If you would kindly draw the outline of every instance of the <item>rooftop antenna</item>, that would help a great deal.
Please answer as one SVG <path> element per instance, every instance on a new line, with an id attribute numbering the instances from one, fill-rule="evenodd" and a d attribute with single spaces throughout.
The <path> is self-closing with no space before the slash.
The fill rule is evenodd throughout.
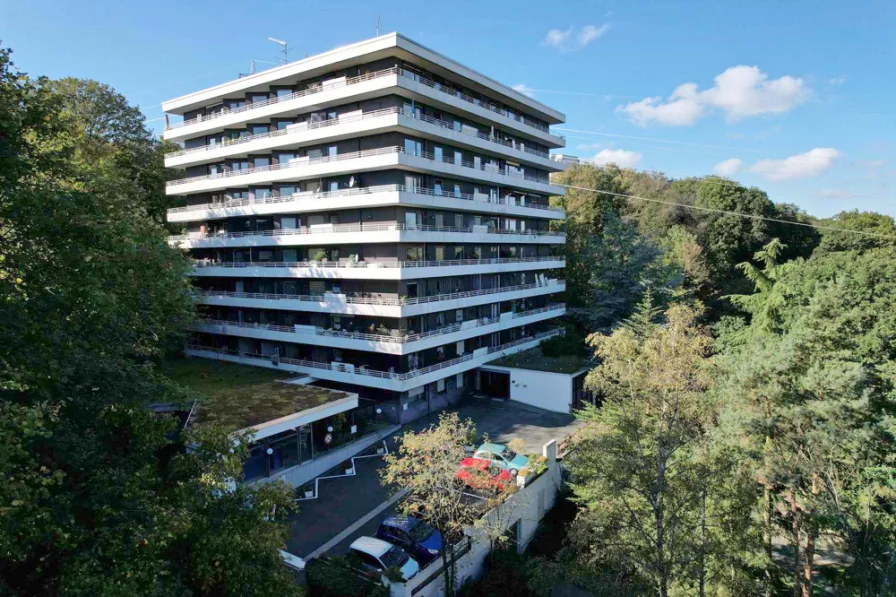
<path id="1" fill-rule="evenodd" d="M 250 61 L 250 70 L 248 74 L 244 73 L 239 73 L 239 77 L 237 78 L 242 78 L 248 76 L 254 75 L 256 71 L 255 66 L 255 60 Z"/>
<path id="2" fill-rule="evenodd" d="M 378 13 L 376 24 L 376 34 L 377 38 L 379 36 L 380 22 L 380 16 Z"/>
<path id="3" fill-rule="evenodd" d="M 277 44 L 281 46 L 282 48 L 283 60 L 284 64 L 288 63 L 288 46 L 286 41 L 280 40 L 275 38 L 269 37 L 268 40 Z"/>

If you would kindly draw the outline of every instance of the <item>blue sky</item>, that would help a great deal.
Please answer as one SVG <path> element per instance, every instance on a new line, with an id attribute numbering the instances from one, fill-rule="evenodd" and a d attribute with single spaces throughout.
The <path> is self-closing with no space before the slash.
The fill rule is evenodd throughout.
<path id="1" fill-rule="evenodd" d="M 765 189 L 773 200 L 791 202 L 820 217 L 848 209 L 876 210 L 896 216 L 896 80 L 894 74 L 896 3 L 889 1 L 697 1 L 541 2 L 493 0 L 438 2 L 289 1 L 217 2 L 65 2 L 0 0 L 0 41 L 13 49 L 16 65 L 33 75 L 90 77 L 109 84 L 137 103 L 159 131 L 160 101 L 233 78 L 255 59 L 259 69 L 271 66 L 278 53 L 269 36 L 289 41 L 294 59 L 373 36 L 377 15 L 381 15 L 381 33 L 397 31 L 509 85 L 517 85 L 567 115 L 567 152 L 601 162 L 613 161 L 678 177 L 723 172 L 733 179 Z"/>

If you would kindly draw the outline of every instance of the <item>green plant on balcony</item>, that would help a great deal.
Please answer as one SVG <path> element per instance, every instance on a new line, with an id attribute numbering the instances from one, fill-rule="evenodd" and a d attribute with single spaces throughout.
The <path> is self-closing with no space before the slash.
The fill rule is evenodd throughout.
<path id="1" fill-rule="evenodd" d="M 318 250 L 311 259 L 312 262 L 319 263 L 323 262 L 327 260 L 327 253 L 323 250 Z"/>

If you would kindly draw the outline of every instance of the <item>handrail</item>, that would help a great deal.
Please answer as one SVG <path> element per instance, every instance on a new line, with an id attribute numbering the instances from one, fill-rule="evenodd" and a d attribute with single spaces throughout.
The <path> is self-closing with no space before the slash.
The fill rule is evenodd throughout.
<path id="1" fill-rule="evenodd" d="M 420 297 L 351 296 L 346 294 L 298 295 L 279 293 L 262 293 L 196 289 L 196 294 L 200 297 L 207 298 L 222 297 L 273 300 L 290 300 L 319 303 L 334 302 L 349 304 L 363 304 L 383 306 L 404 306 L 437 302 L 539 288 L 548 288 L 552 286 L 564 286 L 555 291 L 559 292 L 566 288 L 561 281 L 544 284 L 535 283 L 456 292 Z"/>
<path id="2" fill-rule="evenodd" d="M 195 118 L 167 125 L 164 130 L 170 130 L 219 118 L 227 115 L 239 113 L 319 93 L 391 75 L 398 74 L 401 69 L 396 67 L 386 69 L 349 78 L 324 85 L 323 83 L 282 96 L 275 96 L 259 102 L 252 102 L 236 108 L 224 108 L 220 111 L 204 115 L 200 115 Z"/>
<path id="3" fill-rule="evenodd" d="M 320 82 L 311 87 L 281 96 L 276 96 L 257 102 L 247 102 L 242 106 L 235 108 L 223 108 L 219 111 L 210 114 L 200 115 L 192 119 L 174 123 L 166 124 L 165 130 L 171 130 L 216 119 L 227 115 L 239 113 L 297 99 L 303 97 L 368 81 L 392 75 L 399 75 L 418 82 L 429 87 L 485 109 L 565 140 L 564 136 L 550 130 L 548 126 L 536 121 L 521 114 L 513 113 L 494 104 L 473 97 L 451 88 L 442 85 L 423 76 L 398 67 L 392 67 L 375 72 L 326 83 Z"/>
<path id="4" fill-rule="evenodd" d="M 534 256 L 532 257 L 467 259 L 418 261 L 344 261 L 261 262 L 214 262 L 207 260 L 193 260 L 193 266 L 197 269 L 209 267 L 238 268 L 250 268 L 254 267 L 271 268 L 294 268 L 298 267 L 352 269 L 380 268 L 384 269 L 463 266 L 476 265 L 490 265 L 558 261 L 566 263 L 562 256 Z"/>
<path id="5" fill-rule="evenodd" d="M 369 369 L 364 366 L 356 366 L 350 363 L 336 362 L 322 362 L 284 357 L 277 357 L 279 362 L 304 367 L 322 370 L 334 370 L 343 373 L 405 381 L 436 371 L 456 365 L 474 358 L 474 353 L 469 353 L 455 358 L 422 368 L 403 373 L 399 373 L 392 371 L 382 371 Z M 184 349 L 225 354 L 252 359 L 259 359 L 269 362 L 272 357 L 258 353 L 246 352 L 202 346 L 197 344 L 187 344 Z M 497 346 L 488 348 L 488 355 L 502 350 L 537 340 L 563 334 L 562 328 L 542 332 Z M 349 366 L 352 370 L 339 369 L 340 366 Z"/>
<path id="6" fill-rule="evenodd" d="M 543 179 L 527 172 L 520 174 L 507 168 L 483 161 L 479 164 L 464 159 L 458 164 L 453 156 L 443 155 L 440 161 L 432 152 L 421 152 L 417 154 L 409 154 L 399 145 L 380 148 L 344 153 L 331 156 L 310 157 L 304 156 L 286 162 L 257 167 L 223 171 L 212 174 L 187 177 L 166 182 L 166 188 L 196 182 L 269 172 L 273 172 L 296 168 L 304 168 L 323 163 L 338 162 L 382 155 L 399 154 L 406 154 L 410 156 L 459 166 L 526 180 L 543 184 L 550 184 L 550 177 Z"/>
<path id="7" fill-rule="evenodd" d="M 498 234 L 533 236 L 565 236 L 565 232 L 548 230 L 512 230 L 493 228 L 482 225 L 485 230 L 478 229 L 474 226 L 470 227 L 455 227 L 420 225 L 409 225 L 401 223 L 392 224 L 323 224 L 318 226 L 302 227 L 294 229 L 281 229 L 257 231 L 233 232 L 227 232 L 216 234 L 197 234 L 173 235 L 168 237 L 169 242 L 177 242 L 189 240 L 259 237 L 299 236 L 320 234 L 374 232 L 398 232 L 409 231 L 453 233 Z"/>
<path id="8" fill-rule="evenodd" d="M 369 112 L 348 114 L 349 115 L 313 122 L 309 121 L 289 125 L 285 128 L 224 141 L 217 143 L 182 149 L 164 154 L 166 159 L 202 152 L 240 145 L 258 140 L 282 137 L 327 127 L 356 122 L 392 115 L 397 115 L 419 120 L 466 135 L 471 136 L 546 159 L 551 159 L 550 153 L 527 147 L 523 144 L 500 138 L 478 131 L 474 133 L 466 130 L 464 124 L 459 128 L 452 121 L 447 121 L 405 110 L 399 107 L 391 107 Z"/>
<path id="9" fill-rule="evenodd" d="M 333 191 L 306 191 L 283 196 L 275 196 L 258 199 L 233 199 L 221 202 L 213 202 L 167 209 L 168 214 L 214 209 L 221 209 L 254 205 L 274 204 L 308 199 L 312 200 L 363 195 L 385 192 L 405 192 L 414 194 L 473 201 L 478 199 L 475 195 L 444 190 L 440 191 L 421 187 L 409 187 L 399 184 L 390 184 L 344 189 Z M 483 194 L 483 202 L 494 204 L 517 206 L 517 198 L 511 196 L 501 197 L 491 197 Z M 551 211 L 564 212 L 564 208 L 536 203 L 518 206 Z"/>
<path id="10" fill-rule="evenodd" d="M 201 331 L 203 325 L 214 325 L 266 330 L 299 335 L 311 335 L 333 337 L 378 342 L 404 344 L 412 343 L 431 337 L 452 333 L 466 329 L 473 329 L 501 322 L 499 317 L 475 319 L 476 325 L 465 327 L 461 324 L 455 324 L 419 333 L 402 335 L 400 330 L 391 330 L 391 334 L 374 334 L 341 330 L 329 330 L 316 326 L 312 335 L 306 329 L 274 324 L 253 323 L 203 318 L 195 321 L 192 328 Z M 547 312 L 565 309 L 565 303 L 552 303 L 545 307 L 512 313 L 514 318 L 519 318 L 531 316 Z"/>

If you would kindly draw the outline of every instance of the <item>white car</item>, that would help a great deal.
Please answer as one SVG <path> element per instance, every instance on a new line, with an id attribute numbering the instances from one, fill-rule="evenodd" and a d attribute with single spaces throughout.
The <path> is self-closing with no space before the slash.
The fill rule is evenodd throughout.
<path id="1" fill-rule="evenodd" d="M 350 552 L 358 556 L 364 568 L 369 570 L 382 572 L 389 568 L 397 568 L 406 582 L 419 571 L 419 564 L 399 547 L 377 538 L 365 536 L 357 539 L 350 545 Z"/>

